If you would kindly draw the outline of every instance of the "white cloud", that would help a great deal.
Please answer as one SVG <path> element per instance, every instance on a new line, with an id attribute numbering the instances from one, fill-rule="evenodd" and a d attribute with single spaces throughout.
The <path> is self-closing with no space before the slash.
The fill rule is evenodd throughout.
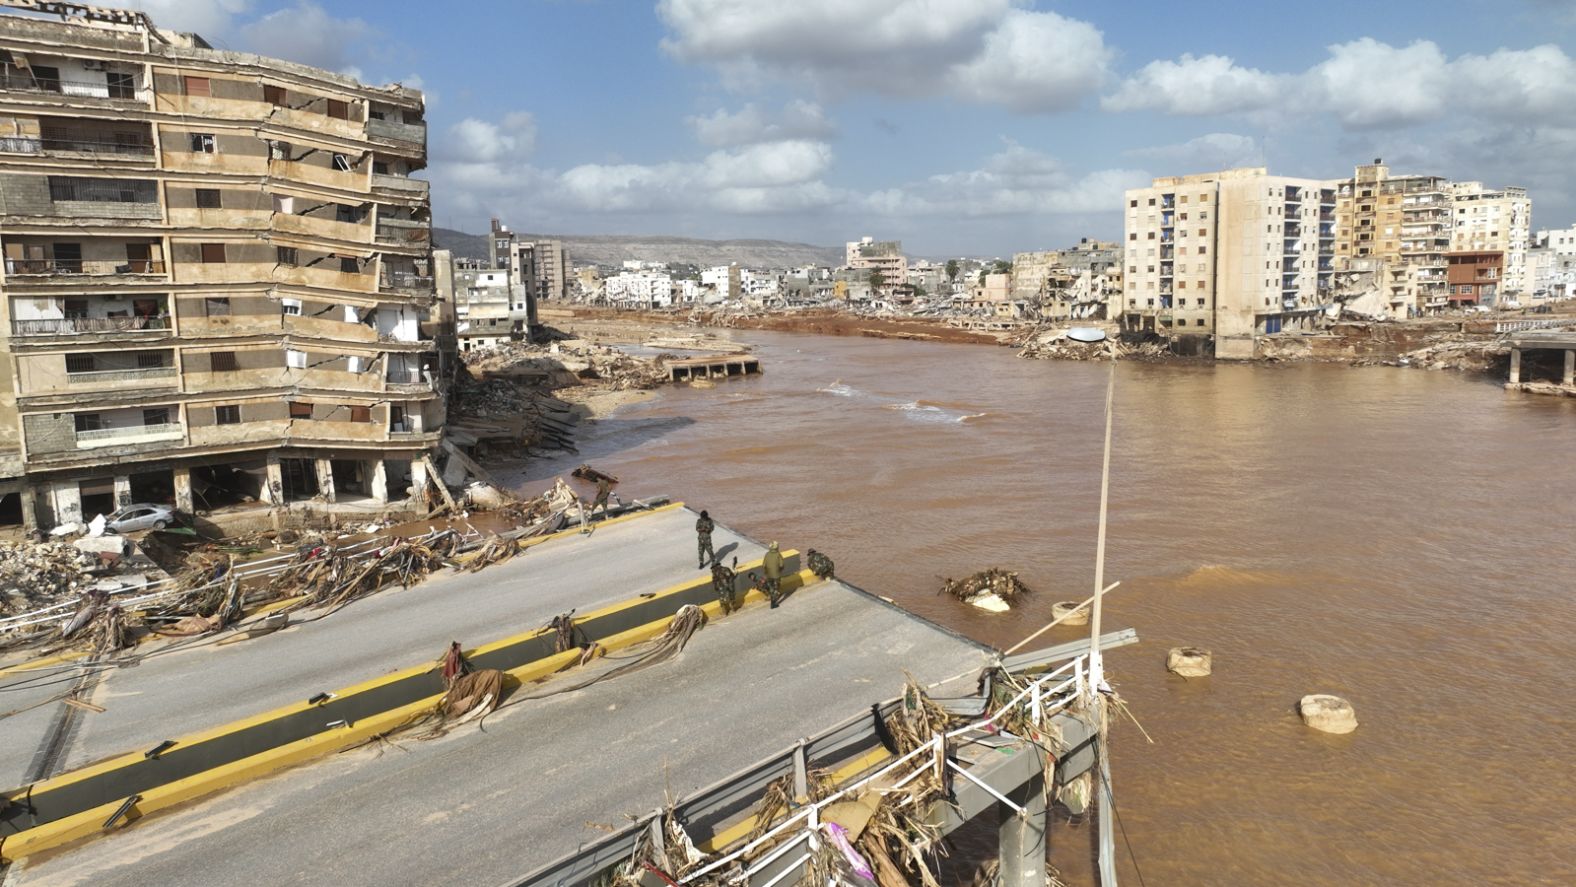
<path id="1" fill-rule="evenodd" d="M 1178 61 L 1160 60 L 1151 62 L 1122 84 L 1116 93 L 1101 100 L 1102 108 L 1115 111 L 1160 110 L 1183 115 L 1213 115 L 1262 109 L 1279 101 L 1287 78 L 1236 65 L 1231 58 L 1217 55 L 1194 56 L 1185 53 Z"/>
<path id="2" fill-rule="evenodd" d="M 499 124 L 476 118 L 467 118 L 453 125 L 433 155 L 452 162 L 475 164 L 489 164 L 512 159 L 524 160 L 534 149 L 536 134 L 535 119 L 529 112 L 515 111 L 505 115 Z"/>
<path id="3" fill-rule="evenodd" d="M 735 113 L 720 109 L 707 116 L 693 116 L 687 119 L 703 144 L 722 147 L 796 139 L 827 139 L 835 134 L 835 127 L 818 104 L 803 100 L 795 100 L 786 104 L 780 112 L 770 116 L 751 102 Z"/>
<path id="4" fill-rule="evenodd" d="M 655 211 L 688 208 L 708 208 L 726 212 L 777 212 L 799 209 L 825 202 L 833 192 L 819 180 L 833 162 L 830 146 L 820 142 L 797 140 L 745 146 L 741 148 L 715 151 L 699 162 L 671 162 L 653 165 L 629 164 L 584 164 L 570 169 L 558 177 L 556 195 L 560 201 L 577 209 L 596 211 Z"/>
<path id="5" fill-rule="evenodd" d="M 1106 212 L 1120 206 L 1123 190 L 1146 183 L 1150 177 L 1141 170 L 1106 169 L 1075 176 L 1052 156 L 1008 140 L 1003 150 L 989 158 L 979 169 L 937 175 L 896 188 L 875 192 L 866 199 L 867 208 L 886 216 L 905 217 L 917 215 L 975 217 Z"/>
<path id="6" fill-rule="evenodd" d="M 1499 49 L 1486 55 L 1468 54 L 1450 60 L 1436 43 L 1422 39 L 1400 47 L 1367 37 L 1327 47 L 1328 58 L 1300 73 L 1274 73 L 1238 66 L 1230 57 L 1211 55 L 1150 62 L 1102 100 L 1102 108 L 1113 111 L 1152 110 L 1181 115 L 1217 115 L 1264 111 L 1286 118 L 1318 113 L 1333 115 L 1347 129 L 1405 127 L 1442 120 L 1456 113 L 1520 123 L 1576 122 L 1576 61 L 1554 44 L 1525 50 Z"/>
<path id="7" fill-rule="evenodd" d="M 684 61 L 717 67 L 729 88 L 747 88 L 768 80 L 784 80 L 835 95 L 870 92 L 899 97 L 955 96 L 971 102 L 1005 105 L 1024 112 L 1068 109 L 1103 85 L 1112 54 L 1092 25 L 1053 13 L 1024 10 L 1013 0 L 661 0 L 657 11 L 671 34 L 662 43 L 667 52 Z"/>
<path id="8" fill-rule="evenodd" d="M 354 46 L 374 35 L 374 29 L 360 18 L 335 18 L 312 0 L 298 0 L 295 6 L 277 10 L 242 26 L 238 33 L 239 40 L 249 51 L 330 70 L 349 69 Z"/>
<path id="9" fill-rule="evenodd" d="M 1127 156 L 1146 161 L 1155 161 L 1161 166 L 1195 171 L 1214 170 L 1265 165 L 1264 151 L 1257 140 L 1248 136 L 1230 133 L 1210 133 L 1182 143 L 1137 149 L 1125 152 Z"/>
<path id="10" fill-rule="evenodd" d="M 1008 12 L 997 29 L 986 37 L 982 51 L 976 58 L 954 67 L 951 76 L 952 89 L 959 96 L 978 103 L 999 103 L 1026 112 L 1065 110 L 1076 106 L 1084 97 L 1102 88 L 1113 52 L 1105 46 L 1101 32 L 1085 22 L 1068 19 L 1054 13 L 1013 10 Z"/>
<path id="11" fill-rule="evenodd" d="M 225 38 L 231 28 L 234 18 L 248 11 L 250 7 L 249 0 L 127 0 L 116 5 L 142 10 L 150 16 L 156 26 L 165 29 L 197 33 L 211 40 Z"/>

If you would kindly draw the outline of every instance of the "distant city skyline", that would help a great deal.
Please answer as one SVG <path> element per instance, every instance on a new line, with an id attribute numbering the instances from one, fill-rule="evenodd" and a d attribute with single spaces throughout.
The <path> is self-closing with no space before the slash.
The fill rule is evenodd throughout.
<path id="1" fill-rule="evenodd" d="M 199 32 L 218 47 L 253 51 L 349 73 L 375 84 L 396 80 L 428 91 L 434 224 L 479 233 L 494 215 L 520 230 L 575 234 L 666 234 L 710 238 L 771 238 L 833 246 L 868 233 L 922 255 L 999 255 L 1121 236 L 1121 193 L 1152 178 L 1248 165 L 1291 177 L 1344 178 L 1358 165 L 1382 156 L 1393 169 L 1530 189 L 1535 228 L 1567 227 L 1576 215 L 1568 158 L 1576 152 L 1576 8 L 1556 0 L 1462 0 L 1447 14 L 1438 4 L 1333 2 L 1297 8 L 1242 2 L 1196 5 L 1136 2 L 1118 8 L 990 0 L 807 0 L 665 0 L 652 4 L 554 0 L 472 3 L 460 15 L 432 4 L 255 0 L 140 0 L 159 26 Z"/>

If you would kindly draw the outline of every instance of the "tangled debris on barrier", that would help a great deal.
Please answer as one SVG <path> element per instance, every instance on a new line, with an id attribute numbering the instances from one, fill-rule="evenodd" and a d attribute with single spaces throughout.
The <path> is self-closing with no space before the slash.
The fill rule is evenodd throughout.
<path id="1" fill-rule="evenodd" d="M 1001 612 L 1016 606 L 1021 599 L 1033 592 L 1019 580 L 1017 573 L 993 567 L 960 580 L 946 578 L 939 593 L 949 595 L 965 603 L 993 612 Z"/>

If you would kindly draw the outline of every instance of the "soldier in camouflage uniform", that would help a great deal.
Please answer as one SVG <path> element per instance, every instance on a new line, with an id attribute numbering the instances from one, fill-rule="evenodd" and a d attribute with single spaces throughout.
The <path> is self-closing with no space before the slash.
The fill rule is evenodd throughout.
<path id="1" fill-rule="evenodd" d="M 715 562 L 712 567 L 712 582 L 714 591 L 722 605 L 724 615 L 737 611 L 740 607 L 737 597 L 735 574 L 733 570 L 719 562 Z"/>
<path id="2" fill-rule="evenodd" d="M 834 565 L 830 558 L 814 549 L 809 549 L 807 553 L 807 566 L 814 575 L 823 580 L 831 578 L 834 574 Z"/>
<path id="3" fill-rule="evenodd" d="M 596 494 L 591 510 L 590 517 L 594 520 L 596 511 L 600 507 L 603 520 L 607 520 L 610 491 L 610 483 L 606 476 L 602 476 L 597 479 Z"/>
<path id="4" fill-rule="evenodd" d="M 712 536 L 715 526 L 707 511 L 703 510 L 695 526 L 698 537 L 698 555 L 699 561 L 698 568 L 705 568 L 708 563 L 716 561 L 716 556 L 713 546 Z"/>
<path id="5" fill-rule="evenodd" d="M 784 559 L 778 547 L 778 543 L 774 541 L 769 546 L 762 563 L 765 580 L 765 589 L 771 601 L 770 608 L 777 608 L 781 601 L 781 579 Z"/>

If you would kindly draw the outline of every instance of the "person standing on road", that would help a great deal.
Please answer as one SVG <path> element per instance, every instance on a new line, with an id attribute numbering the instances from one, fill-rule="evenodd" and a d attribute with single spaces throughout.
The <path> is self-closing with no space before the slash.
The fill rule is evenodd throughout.
<path id="1" fill-rule="evenodd" d="M 773 541 L 770 545 L 763 559 L 762 565 L 771 608 L 776 608 L 780 605 L 781 597 L 781 576 L 783 565 L 783 558 L 777 542 Z"/>
<path id="2" fill-rule="evenodd" d="M 700 514 L 695 526 L 698 537 L 698 555 L 699 561 L 698 568 L 703 569 L 709 564 L 716 561 L 716 556 L 713 546 L 712 536 L 715 526 L 707 511 L 703 510 Z"/>
<path id="3" fill-rule="evenodd" d="M 717 560 L 711 568 L 713 588 L 721 604 L 724 615 L 737 611 L 740 607 L 737 594 L 736 575 L 734 571 Z"/>

